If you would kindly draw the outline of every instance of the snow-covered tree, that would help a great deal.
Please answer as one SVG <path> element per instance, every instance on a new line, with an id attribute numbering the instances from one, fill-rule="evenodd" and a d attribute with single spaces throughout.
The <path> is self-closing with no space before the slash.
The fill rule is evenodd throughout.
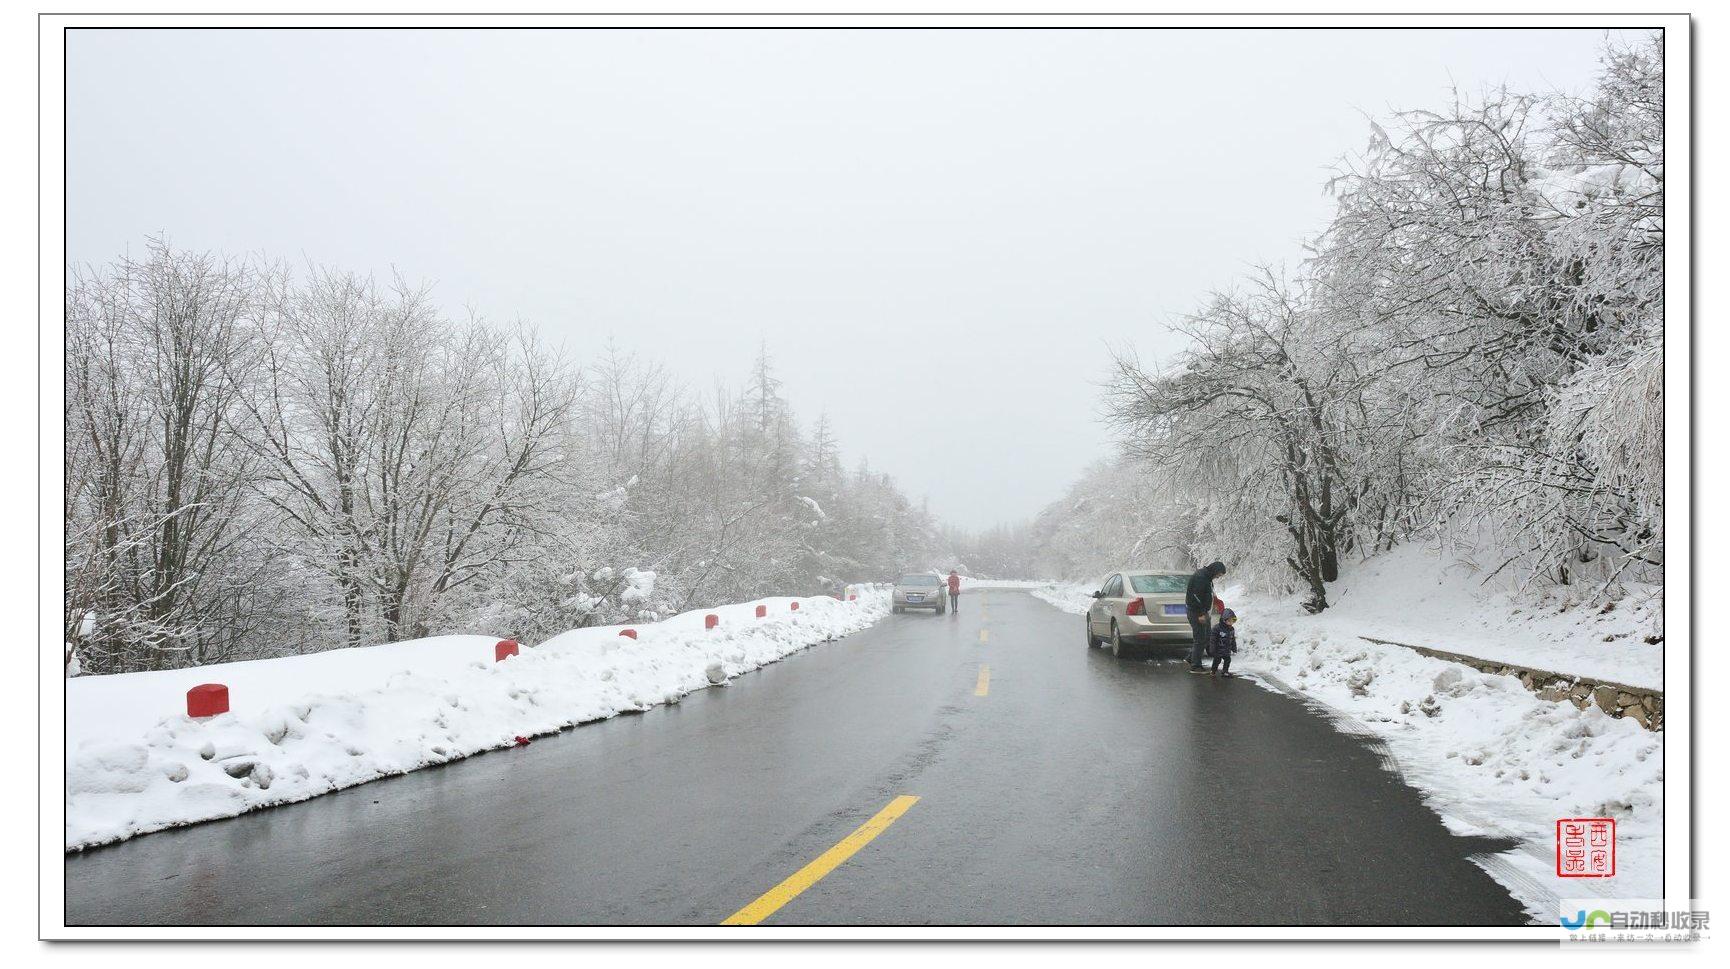
<path id="1" fill-rule="evenodd" d="M 881 475 L 853 481 L 840 471 L 839 446 L 827 421 L 803 436 L 765 346 L 739 392 L 719 387 L 706 407 L 658 366 L 606 347 L 583 367 L 525 326 L 497 327 L 477 317 L 452 320 L 435 309 L 427 288 L 314 266 L 301 269 L 182 253 L 152 242 L 147 258 L 72 273 L 67 291 L 66 642 L 86 672 L 115 672 L 369 644 L 457 630 L 537 638 L 593 623 L 652 620 L 673 612 L 769 594 L 829 592 L 846 582 L 881 578 L 928 554 L 931 520 Z"/>
<path id="2" fill-rule="evenodd" d="M 241 263 L 178 251 L 151 239 L 142 258 L 124 257 L 106 269 L 78 269 L 69 282 L 66 312 L 66 620 L 68 640 L 76 639 L 86 672 L 162 667 L 246 657 L 256 628 L 268 620 L 273 587 L 269 556 L 255 540 L 255 517 L 244 498 L 255 468 L 229 428 L 241 396 L 233 371 L 251 356 L 251 325 L 258 311 L 253 273 Z"/>
<path id="3" fill-rule="evenodd" d="M 1106 401 L 1124 449 L 1170 502 L 1192 509 L 1191 554 L 1237 560 L 1252 578 L 1299 587 L 1311 609 L 1321 609 L 1346 553 L 1372 554 L 1418 533 L 1476 552 L 1488 570 L 1511 568 L 1559 583 L 1657 572 L 1663 561 L 1663 240 L 1662 39 L 1655 37 L 1627 48 L 1608 47 L 1597 89 L 1585 97 L 1539 97 L 1501 90 L 1373 123 L 1368 148 L 1343 164 L 1331 184 L 1338 211 L 1297 274 L 1261 272 L 1180 322 L 1190 348 L 1158 367 L 1120 356 Z"/>

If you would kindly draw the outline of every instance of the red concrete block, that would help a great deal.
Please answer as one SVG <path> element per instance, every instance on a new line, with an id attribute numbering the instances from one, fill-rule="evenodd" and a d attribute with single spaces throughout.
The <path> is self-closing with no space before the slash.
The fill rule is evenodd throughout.
<path id="1" fill-rule="evenodd" d="M 519 655 L 519 644 L 515 639 L 500 640 L 495 647 L 495 662 L 501 662 L 508 657 Z"/>
<path id="2" fill-rule="evenodd" d="M 636 630 L 629 628 L 620 631 L 618 635 L 624 637 L 636 640 L 638 637 Z"/>
<path id="3" fill-rule="evenodd" d="M 755 609 L 755 616 L 758 618 L 764 618 L 766 615 L 767 609 L 765 604 L 758 604 Z"/>
<path id="4" fill-rule="evenodd" d="M 195 718 L 215 716 L 229 711 L 229 699 L 228 688 L 222 684 L 211 683 L 196 686 L 187 691 L 187 716 Z"/>
<path id="5" fill-rule="evenodd" d="M 709 614 L 705 616 L 705 629 L 712 629 L 719 625 L 719 617 L 714 614 Z"/>
<path id="6" fill-rule="evenodd" d="M 797 611 L 800 607 L 800 603 L 797 601 L 793 601 L 789 603 L 790 611 Z"/>

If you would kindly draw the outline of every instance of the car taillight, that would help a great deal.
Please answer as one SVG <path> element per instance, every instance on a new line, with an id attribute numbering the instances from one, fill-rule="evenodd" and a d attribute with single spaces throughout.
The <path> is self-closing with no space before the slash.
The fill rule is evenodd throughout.
<path id="1" fill-rule="evenodd" d="M 1145 600 L 1138 597 L 1130 601 L 1126 607 L 1126 615 L 1141 615 L 1145 614 Z"/>

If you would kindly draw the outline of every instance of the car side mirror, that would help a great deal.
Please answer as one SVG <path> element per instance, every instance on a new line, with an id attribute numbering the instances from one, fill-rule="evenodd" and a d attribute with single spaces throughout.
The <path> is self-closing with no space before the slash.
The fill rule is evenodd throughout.
<path id="1" fill-rule="evenodd" d="M 1104 597 L 1104 591 L 1095 591 L 1090 595 L 1095 599 L 1100 599 Z"/>

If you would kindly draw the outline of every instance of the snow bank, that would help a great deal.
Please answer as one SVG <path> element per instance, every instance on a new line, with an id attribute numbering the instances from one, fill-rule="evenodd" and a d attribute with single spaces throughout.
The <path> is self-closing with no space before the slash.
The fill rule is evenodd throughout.
<path id="1" fill-rule="evenodd" d="M 1347 639 L 1364 636 L 1473 656 L 1519 667 L 1540 669 L 1646 688 L 1663 688 L 1662 587 L 1626 582 L 1610 595 L 1597 588 L 1520 587 L 1513 579 L 1487 578 L 1467 563 L 1447 564 L 1435 549 L 1411 544 L 1345 567 L 1341 580 L 1328 586 L 1330 608 L 1308 620 L 1310 627 Z M 1032 593 L 1065 611 L 1084 612 L 1096 587 L 1071 583 L 1045 583 Z M 1244 590 L 1228 583 L 1220 588 L 1221 599 L 1236 610 Z"/>
<path id="2" fill-rule="evenodd" d="M 1398 647 L 1373 645 L 1294 616 L 1254 619 L 1259 605 L 1246 599 L 1237 666 L 1271 687 L 1290 689 L 1344 713 L 1384 740 L 1408 781 L 1426 794 L 1426 801 L 1456 833 L 1503 836 L 1519 840 L 1520 848 L 1480 862 L 1541 920 L 1553 919 L 1559 898 L 1579 896 L 1580 884 L 1554 875 L 1554 830 L 1559 818 L 1609 816 L 1618 819 L 1617 877 L 1592 884 L 1589 894 L 1633 898 L 1662 896 L 1662 734 L 1643 729 L 1633 718 L 1613 719 L 1594 705 L 1582 711 L 1569 703 L 1543 700 L 1512 677 L 1488 674 Z"/>
<path id="3" fill-rule="evenodd" d="M 1577 896 L 1584 888 L 1554 875 L 1554 824 L 1559 817 L 1610 816 L 1618 819 L 1618 873 L 1614 879 L 1593 881 L 1589 893 L 1629 899 L 1662 895 L 1662 734 L 1644 730 L 1632 719 L 1613 719 L 1593 705 L 1585 709 L 1541 699 L 1512 677 L 1493 675 L 1400 648 L 1363 642 L 1358 635 L 1411 641 L 1488 657 L 1512 659 L 1534 655 L 1530 639 L 1506 643 L 1460 638 L 1470 621 L 1437 603 L 1457 602 L 1458 593 L 1436 582 L 1410 583 L 1418 603 L 1403 611 L 1396 602 L 1371 608 L 1329 610 L 1320 616 L 1305 616 L 1294 602 L 1278 602 L 1223 589 L 1222 596 L 1239 615 L 1240 651 L 1233 666 L 1267 688 L 1299 694 L 1338 718 L 1346 730 L 1365 732 L 1384 741 L 1405 779 L 1425 795 L 1426 802 L 1455 833 L 1515 838 L 1518 849 L 1475 860 L 1524 904 L 1535 919 L 1553 920 L 1558 898 Z M 1604 655 L 1592 644 L 1581 643 L 1573 655 L 1560 638 L 1544 643 L 1549 668 L 1581 673 L 1582 656 L 1598 657 L 1595 671 L 1607 668 L 1635 681 L 1638 667 Z M 1052 583 L 1032 593 L 1066 612 L 1083 613 L 1091 602 L 1092 586 Z M 1562 629 L 1592 625 L 1593 615 L 1549 614 L 1546 606 L 1537 619 L 1504 624 L 1504 634 L 1517 639 L 1527 627 Z M 1410 559 L 1356 587 L 1361 594 L 1402 567 L 1414 574 Z M 1407 625 L 1390 631 L 1384 620 L 1398 615 Z"/>
<path id="4" fill-rule="evenodd" d="M 637 627 L 637 640 L 621 637 L 619 625 L 569 631 L 501 663 L 493 662 L 494 637 L 452 636 L 300 656 L 172 671 L 75 678 L 67 681 L 67 850 L 73 850 L 176 826 L 305 799 L 386 776 L 447 762 L 587 721 L 664 704 L 819 643 L 862 630 L 889 613 L 887 592 L 866 587 L 856 601 L 774 598 L 688 613 Z M 186 689 L 207 681 L 228 685 L 233 712 L 198 722 L 183 715 Z M 707 613 L 721 617 L 717 630 L 704 630 Z M 767 618 L 754 618 L 758 603 L 767 606 Z"/>
<path id="5" fill-rule="evenodd" d="M 1033 590 L 1049 584 L 1038 580 L 992 579 L 978 578 L 963 575 L 962 580 L 962 589 L 963 593 L 971 589 L 978 589 L 982 590 L 997 589 Z"/>
<path id="6" fill-rule="evenodd" d="M 1092 593 L 1097 590 L 1095 586 L 1069 583 L 1045 583 L 1032 589 L 1031 594 L 1061 610 L 1080 615 L 1086 613 L 1093 603 Z"/>
<path id="7" fill-rule="evenodd" d="M 86 743 L 141 736 L 161 722 L 165 714 L 184 709 L 185 691 L 201 683 L 219 682 L 228 686 L 234 708 L 280 706 L 317 692 L 359 693 L 384 688 L 392 678 L 410 672 L 436 676 L 458 672 L 479 659 L 491 660 L 497 637 L 454 635 L 284 658 L 232 663 L 166 671 L 79 677 L 67 682 L 66 746 L 72 751 Z"/>
<path id="8" fill-rule="evenodd" d="M 1436 550 L 1412 544 L 1349 566 L 1339 582 L 1329 585 L 1330 608 L 1314 619 L 1313 626 L 1340 634 L 1364 635 L 1524 666 L 1654 689 L 1663 687 L 1662 587 L 1625 582 L 1614 595 L 1603 594 L 1595 585 L 1581 588 L 1533 587 L 1523 590 L 1512 580 L 1485 577 L 1465 564 L 1441 569 Z"/>

